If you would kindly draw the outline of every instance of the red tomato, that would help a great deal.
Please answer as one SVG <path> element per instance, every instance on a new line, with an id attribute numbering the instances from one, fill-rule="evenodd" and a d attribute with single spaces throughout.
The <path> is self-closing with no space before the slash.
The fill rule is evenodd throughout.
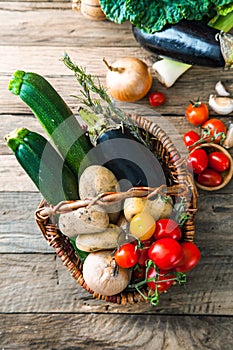
<path id="1" fill-rule="evenodd" d="M 182 236 L 182 233 L 179 226 L 178 225 L 174 220 L 166 218 L 161 219 L 157 220 L 156 224 L 156 228 L 154 233 L 154 237 L 155 239 L 168 238 L 172 238 L 176 240 L 180 240 Z"/>
<path id="2" fill-rule="evenodd" d="M 216 118 L 211 118 L 201 125 L 202 130 L 201 134 L 203 135 L 201 136 L 207 139 L 205 140 L 209 142 L 212 141 L 212 138 L 215 138 L 215 143 L 220 143 L 220 142 L 226 134 L 227 129 L 225 124 L 220 120 Z M 222 133 L 218 136 L 216 136 L 220 133 Z"/>
<path id="3" fill-rule="evenodd" d="M 165 95 L 161 92 L 153 92 L 149 94 L 149 101 L 150 105 L 156 107 L 162 105 L 164 102 L 165 104 L 166 99 Z"/>
<path id="4" fill-rule="evenodd" d="M 152 244 L 148 251 L 148 255 L 151 260 L 156 264 L 159 269 L 168 270 L 170 270 L 175 267 L 178 263 L 183 257 L 183 252 L 180 244 L 175 240 L 171 238 L 162 238 L 152 243 Z"/>
<path id="5" fill-rule="evenodd" d="M 221 174 L 213 169 L 207 168 L 200 174 L 199 174 L 196 181 L 202 185 L 209 187 L 214 187 L 219 186 L 222 182 L 223 180 Z"/>
<path id="6" fill-rule="evenodd" d="M 209 162 L 209 167 L 217 171 L 222 172 L 228 169 L 230 164 L 230 161 L 228 157 L 223 153 L 219 151 L 213 151 L 215 152 L 211 152 L 208 156 Z"/>
<path id="7" fill-rule="evenodd" d="M 196 245 L 192 242 L 183 242 L 182 241 L 181 246 L 183 250 L 183 258 L 178 264 L 175 268 L 175 271 L 184 273 L 191 270 L 192 269 L 197 265 L 199 261 L 201 256 L 200 251 Z"/>
<path id="8" fill-rule="evenodd" d="M 147 274 L 147 279 L 152 278 L 155 280 L 147 282 L 147 286 L 153 290 L 156 290 L 156 286 L 158 293 L 163 292 L 169 289 L 175 282 L 174 280 L 170 281 L 167 281 L 167 280 L 175 277 L 176 276 L 166 272 L 159 271 L 159 273 L 156 271 L 154 267 L 150 267 Z M 162 282 L 165 281 L 167 282 Z"/>
<path id="9" fill-rule="evenodd" d="M 118 248 L 114 255 L 116 263 L 121 267 L 124 268 L 130 268 L 134 266 L 137 262 L 139 257 L 139 253 L 137 247 L 132 243 L 125 243 L 127 244 L 123 244 L 119 249 Z"/>
<path id="10" fill-rule="evenodd" d="M 187 165 L 190 171 L 195 173 L 198 174 L 202 173 L 207 167 L 208 165 L 208 156 L 205 150 L 201 149 L 195 149 L 189 153 L 187 160 Z"/>
<path id="11" fill-rule="evenodd" d="M 183 137 L 184 142 L 186 147 L 190 150 L 192 150 L 192 147 L 191 146 L 195 143 L 200 140 L 200 136 L 195 131 L 191 130 L 187 132 L 186 132 Z"/>
<path id="12" fill-rule="evenodd" d="M 131 278 L 134 283 L 136 283 L 141 280 L 144 280 L 145 278 L 146 271 L 146 267 L 139 266 L 138 263 L 133 269 L 132 274 L 132 278 Z"/>
<path id="13" fill-rule="evenodd" d="M 209 115 L 209 113 L 208 108 L 206 104 L 201 102 L 202 101 L 198 101 L 196 102 L 191 102 L 187 107 L 185 113 L 187 120 L 192 124 L 197 126 L 201 125 L 208 119 Z"/>
<path id="14" fill-rule="evenodd" d="M 149 247 L 145 247 L 141 248 L 138 248 L 139 254 L 138 262 L 137 263 L 141 266 L 146 266 L 146 262 L 149 258 L 148 257 L 148 253 Z"/>

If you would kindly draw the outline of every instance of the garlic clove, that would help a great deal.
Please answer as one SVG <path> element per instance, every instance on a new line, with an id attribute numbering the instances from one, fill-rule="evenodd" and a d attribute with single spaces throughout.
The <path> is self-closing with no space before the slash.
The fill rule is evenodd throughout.
<path id="1" fill-rule="evenodd" d="M 230 94 L 226 89 L 222 82 L 220 81 L 218 81 L 215 86 L 215 90 L 219 96 L 230 96 Z"/>
<path id="2" fill-rule="evenodd" d="M 221 115 L 225 115 L 230 114 L 233 110 L 233 99 L 229 97 L 216 96 L 216 95 L 211 94 L 209 97 L 209 106 L 217 113 Z"/>
<path id="3" fill-rule="evenodd" d="M 230 123 L 227 130 L 226 137 L 223 143 L 223 147 L 227 148 L 228 149 L 232 147 L 233 147 L 233 124 L 231 121 Z"/>

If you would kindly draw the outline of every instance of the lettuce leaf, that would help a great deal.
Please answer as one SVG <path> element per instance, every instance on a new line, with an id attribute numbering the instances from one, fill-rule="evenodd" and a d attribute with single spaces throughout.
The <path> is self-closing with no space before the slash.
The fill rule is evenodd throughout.
<path id="1" fill-rule="evenodd" d="M 117 23 L 122 23 L 128 20 L 133 24 L 146 32 L 151 33 L 161 30 L 166 24 L 174 24 L 183 19 L 192 20 L 202 20 L 209 19 L 217 15 L 221 11 L 225 11 L 224 7 L 229 4 L 233 4 L 232 0 L 136 0 L 100 0 L 100 4 L 103 11 L 108 19 Z"/>

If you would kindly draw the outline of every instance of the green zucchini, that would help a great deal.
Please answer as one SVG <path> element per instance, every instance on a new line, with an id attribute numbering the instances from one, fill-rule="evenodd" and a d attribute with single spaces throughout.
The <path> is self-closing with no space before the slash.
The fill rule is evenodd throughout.
<path id="1" fill-rule="evenodd" d="M 10 81 L 8 88 L 13 94 L 18 95 L 30 108 L 44 128 L 46 132 L 52 140 L 60 154 L 66 161 L 69 167 L 73 172 L 75 176 L 79 177 L 81 172 L 88 166 L 94 163 L 94 159 L 91 159 L 92 152 L 89 152 L 93 147 L 89 139 L 66 103 L 48 81 L 43 77 L 35 73 L 29 72 L 25 72 L 21 70 L 17 70 Z"/>
<path id="2" fill-rule="evenodd" d="M 8 146 L 14 153 L 15 157 L 34 183 L 44 198 L 47 202 L 54 205 L 64 200 L 73 200 L 78 199 L 78 186 L 77 179 L 59 154 L 45 138 L 41 135 L 25 128 L 16 129 L 5 137 Z"/>

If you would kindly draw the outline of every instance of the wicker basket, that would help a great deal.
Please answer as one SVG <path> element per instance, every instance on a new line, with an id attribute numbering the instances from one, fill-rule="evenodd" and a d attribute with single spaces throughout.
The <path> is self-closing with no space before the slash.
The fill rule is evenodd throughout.
<path id="1" fill-rule="evenodd" d="M 168 136 L 158 125 L 142 117 L 136 116 L 130 116 L 133 118 L 140 129 L 148 132 L 151 138 L 153 145 L 153 151 L 157 156 L 160 161 L 170 185 L 166 189 L 166 194 L 180 198 L 185 202 L 186 212 L 189 216 L 183 227 L 183 239 L 187 241 L 193 241 L 195 232 L 194 219 L 197 208 L 197 191 L 192 177 L 187 169 L 184 161 Z M 61 233 L 54 220 L 55 214 L 65 210 L 67 204 L 73 206 L 73 208 L 90 205 L 90 200 L 80 201 L 73 202 L 63 202 L 55 207 L 47 206 L 45 201 L 42 201 L 36 211 L 36 221 L 44 237 L 50 246 L 54 248 L 71 275 L 85 290 L 92 294 L 94 298 L 124 305 L 128 302 L 132 304 L 140 302 L 145 302 L 145 300 L 139 292 L 126 290 L 114 296 L 106 296 L 95 293 L 91 290 L 85 282 L 82 273 L 82 263 L 76 253 L 72 245 L 67 237 Z M 93 199 L 93 202 L 103 205 L 110 202 L 134 196 L 141 196 L 148 197 L 155 193 L 159 193 L 164 191 L 163 185 L 158 189 L 145 188 L 135 188 L 126 192 L 114 193 L 105 193 L 97 198 Z M 142 291 L 146 296 L 148 292 L 146 288 Z"/>

